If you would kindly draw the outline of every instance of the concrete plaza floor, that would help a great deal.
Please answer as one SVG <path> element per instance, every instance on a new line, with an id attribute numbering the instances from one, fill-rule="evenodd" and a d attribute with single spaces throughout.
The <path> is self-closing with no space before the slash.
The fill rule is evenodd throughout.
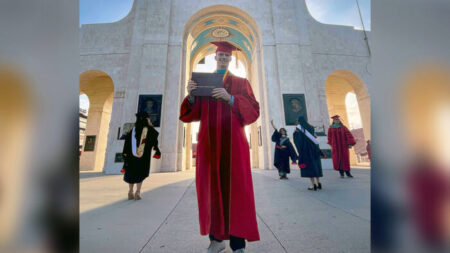
<path id="1" fill-rule="evenodd" d="M 209 243 L 209 238 L 200 236 L 199 231 L 194 171 L 188 172 L 162 173 L 153 174 L 144 182 L 142 190 L 142 201 L 127 200 L 128 185 L 123 182 L 121 175 L 107 175 L 83 173 L 80 176 L 80 252 L 89 253 L 167 252 L 196 253 L 204 252 Z M 370 169 L 352 169 L 353 179 L 339 177 L 337 172 L 324 169 L 324 176 L 321 181 L 324 189 L 316 192 L 306 190 L 310 183 L 309 179 L 300 178 L 298 170 L 293 170 L 289 176 L 289 180 L 279 180 L 276 170 L 257 170 L 252 170 L 259 231 L 261 240 L 257 242 L 247 243 L 246 252 L 303 253 L 324 252 L 328 253 L 353 252 L 370 252 Z M 227 253 L 231 251 L 227 244 Z"/>

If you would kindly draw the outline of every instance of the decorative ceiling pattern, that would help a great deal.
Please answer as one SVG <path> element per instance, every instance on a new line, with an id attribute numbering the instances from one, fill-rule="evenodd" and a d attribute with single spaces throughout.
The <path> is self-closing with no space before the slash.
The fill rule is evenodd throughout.
<path id="1" fill-rule="evenodd" d="M 208 42 L 213 41 L 227 41 L 241 49 L 243 54 L 245 54 L 251 63 L 253 54 L 254 44 L 254 37 L 246 24 L 245 24 L 238 19 L 231 16 L 221 15 L 219 16 L 210 16 L 199 22 L 192 31 L 191 34 L 194 40 L 190 48 L 191 52 L 190 53 L 191 59 L 199 52 L 205 50 L 210 53 L 216 47 Z"/>

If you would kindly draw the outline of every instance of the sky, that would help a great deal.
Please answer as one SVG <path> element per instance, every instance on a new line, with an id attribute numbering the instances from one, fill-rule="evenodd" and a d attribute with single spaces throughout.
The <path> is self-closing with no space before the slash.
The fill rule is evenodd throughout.
<path id="1" fill-rule="evenodd" d="M 353 26 L 358 28 L 362 27 L 356 3 L 356 0 L 305 0 L 310 13 L 314 18 L 320 22 L 328 24 L 348 25 Z M 115 22 L 125 17 L 131 9 L 133 0 L 80 0 L 80 24 L 103 23 Z M 371 21 L 370 20 L 370 0 L 358 0 L 361 10 L 364 23 L 366 29 L 370 30 Z"/>
<path id="2" fill-rule="evenodd" d="M 199 72 L 210 73 L 216 70 L 217 66 L 216 62 L 214 58 L 216 54 L 211 54 L 205 57 L 205 64 L 197 64 L 195 68 L 194 67 L 194 72 Z M 233 74 L 240 77 L 245 78 L 246 78 L 246 72 L 243 64 L 239 59 L 238 64 L 238 68 L 236 68 L 236 58 L 232 55 L 232 59 L 229 65 L 229 71 Z"/>
<path id="3" fill-rule="evenodd" d="M 356 0 L 305 0 L 309 11 L 312 16 L 318 21 L 322 23 L 328 24 L 347 25 L 352 26 L 358 29 L 362 29 L 361 21 L 357 7 Z M 371 26 L 370 0 L 358 0 L 359 5 L 361 10 L 361 15 L 363 19 L 364 25 L 366 30 L 370 30 Z"/>
<path id="4" fill-rule="evenodd" d="M 81 109 L 83 109 L 87 110 L 89 107 L 89 100 L 86 94 L 81 94 L 79 97 L 79 105 Z"/>
<path id="5" fill-rule="evenodd" d="M 357 30 L 362 28 L 361 22 L 357 7 L 356 0 L 305 0 L 308 9 L 313 18 L 322 23 L 329 24 L 354 26 Z M 108 23 L 117 21 L 125 17 L 131 9 L 134 0 L 80 0 L 80 27 L 82 24 L 103 23 Z M 360 6 L 364 24 L 366 30 L 370 30 L 370 0 L 357 0 Z M 81 94 L 80 99 L 80 108 L 86 109 L 90 106 L 87 96 Z M 211 71 L 215 69 L 215 64 L 206 64 L 199 67 L 198 71 Z M 242 67 L 243 74 L 240 70 L 231 69 L 232 72 L 238 75 L 245 75 L 245 71 Z M 234 61 L 229 66 L 235 66 Z M 207 57 L 207 63 L 209 60 Z"/>
<path id="6" fill-rule="evenodd" d="M 80 12 L 80 25 L 84 24 L 101 23 L 108 23 L 117 21 L 123 18 L 128 14 L 131 9 L 134 0 L 79 0 Z"/>

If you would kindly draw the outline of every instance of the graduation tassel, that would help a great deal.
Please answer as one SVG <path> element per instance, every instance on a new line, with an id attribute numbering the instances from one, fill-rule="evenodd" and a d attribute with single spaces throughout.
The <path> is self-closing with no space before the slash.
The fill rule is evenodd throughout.
<path id="1" fill-rule="evenodd" d="M 238 63 L 238 53 L 239 52 L 235 51 L 236 53 L 236 57 L 235 55 L 236 61 L 236 68 L 237 70 L 239 66 Z"/>

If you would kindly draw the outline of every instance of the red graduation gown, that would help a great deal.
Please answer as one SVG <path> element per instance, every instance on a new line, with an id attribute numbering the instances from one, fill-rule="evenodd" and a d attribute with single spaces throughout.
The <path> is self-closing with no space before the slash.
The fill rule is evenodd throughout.
<path id="1" fill-rule="evenodd" d="M 250 161 L 249 147 L 244 130 L 244 126 L 255 122 L 259 116 L 259 104 L 255 99 L 250 84 L 246 79 L 228 75 L 224 81 L 224 87 L 234 98 L 234 103 L 232 107 L 227 103 L 204 97 L 196 97 L 192 106 L 186 97 L 182 102 L 179 119 L 184 122 L 200 121 L 200 128 L 198 138 L 196 166 L 196 185 L 198 202 L 200 230 L 201 235 L 213 234 L 217 239 L 226 240 L 231 235 L 253 241 L 259 240 L 259 235 L 256 218 Z"/>
<path id="2" fill-rule="evenodd" d="M 350 171 L 349 150 L 348 145 L 354 146 L 356 143 L 353 136 L 346 126 L 342 125 L 339 127 L 334 127 L 330 126 L 328 133 L 328 143 L 332 149 L 332 154 L 333 166 L 335 170 L 339 170 L 339 168 L 345 171 Z"/>

